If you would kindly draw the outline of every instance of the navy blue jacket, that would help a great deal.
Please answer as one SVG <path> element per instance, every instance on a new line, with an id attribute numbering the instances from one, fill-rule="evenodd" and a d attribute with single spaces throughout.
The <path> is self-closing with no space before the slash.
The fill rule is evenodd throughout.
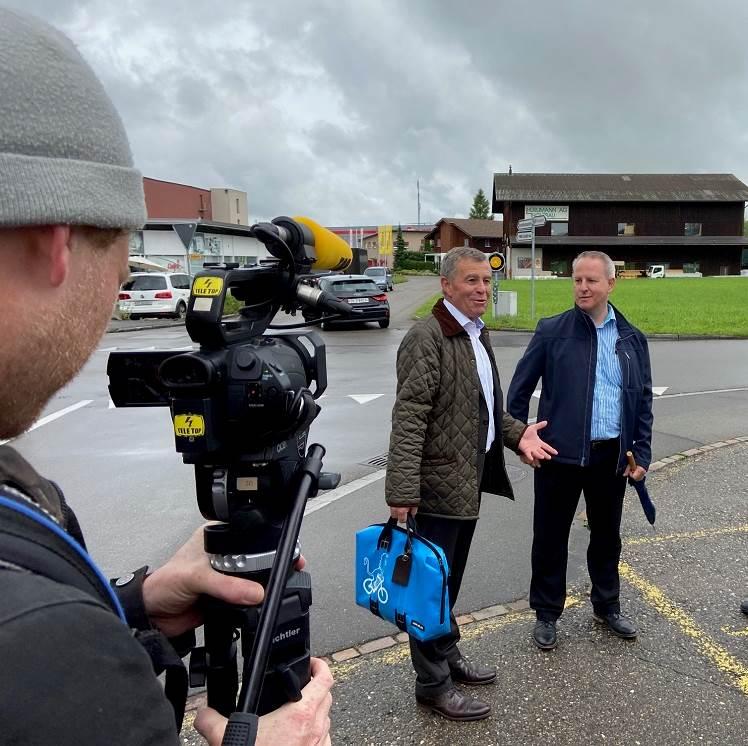
<path id="1" fill-rule="evenodd" d="M 530 399 L 542 377 L 542 388 L 537 419 L 549 421 L 547 427 L 538 434 L 558 451 L 555 462 L 585 466 L 590 462 L 590 438 L 597 355 L 597 333 L 592 319 L 577 306 L 563 313 L 540 320 L 533 338 L 516 368 L 507 396 L 507 411 L 517 419 L 527 422 Z M 650 359 L 646 338 L 614 307 L 619 335 L 615 350 L 621 365 L 622 380 L 621 445 L 618 462 L 619 473 L 626 467 L 626 450 L 632 450 L 637 464 L 648 470 L 651 461 L 652 409 L 652 389 Z"/>

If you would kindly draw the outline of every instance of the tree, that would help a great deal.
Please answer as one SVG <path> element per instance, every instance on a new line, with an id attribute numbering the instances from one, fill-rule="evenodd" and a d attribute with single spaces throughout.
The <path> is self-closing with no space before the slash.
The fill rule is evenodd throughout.
<path id="1" fill-rule="evenodd" d="M 407 247 L 402 234 L 401 226 L 399 224 L 394 247 L 394 270 L 402 269 L 402 265 L 406 258 Z"/>
<path id="2" fill-rule="evenodd" d="M 470 211 L 469 218 L 474 219 L 486 219 L 493 220 L 494 216 L 489 211 L 490 208 L 489 203 L 482 189 L 479 189 L 474 198 L 472 207 Z"/>

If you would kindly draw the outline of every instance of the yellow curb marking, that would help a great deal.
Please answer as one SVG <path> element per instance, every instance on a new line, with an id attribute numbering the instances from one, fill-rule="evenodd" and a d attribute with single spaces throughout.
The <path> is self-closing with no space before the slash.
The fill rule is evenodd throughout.
<path id="1" fill-rule="evenodd" d="M 735 637 L 748 637 L 748 628 L 741 630 L 734 630 L 726 626 L 721 628 L 722 632 L 730 636 Z"/>
<path id="2" fill-rule="evenodd" d="M 743 694 L 748 695 L 748 668 L 717 643 L 713 642 L 688 614 L 680 608 L 673 602 L 658 588 L 634 571 L 632 567 L 623 561 L 619 566 L 620 575 L 643 595 L 645 600 L 657 610 L 664 618 L 678 626 L 685 635 L 693 639 L 699 652 L 710 661 L 721 671 L 734 679 L 737 687 Z"/>
<path id="3" fill-rule="evenodd" d="M 623 542 L 628 547 L 635 546 L 639 544 L 660 544 L 666 541 L 678 541 L 682 539 L 707 539 L 713 536 L 722 536 L 726 534 L 743 534 L 748 533 L 748 523 L 743 523 L 738 526 L 726 526 L 723 528 L 711 528 L 698 531 L 687 531 L 677 534 L 658 534 L 654 536 L 643 536 L 633 539 L 624 539 Z"/>
<path id="4" fill-rule="evenodd" d="M 748 533 L 748 524 L 743 524 L 737 526 L 678 533 L 667 534 L 636 538 L 624 539 L 623 544 L 627 546 L 651 544 L 688 539 L 697 539 L 708 538 L 721 535 L 741 533 Z"/>

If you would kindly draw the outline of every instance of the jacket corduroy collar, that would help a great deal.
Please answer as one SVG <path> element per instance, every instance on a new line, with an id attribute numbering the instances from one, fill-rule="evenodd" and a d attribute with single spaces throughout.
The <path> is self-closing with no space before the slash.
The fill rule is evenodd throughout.
<path id="1" fill-rule="evenodd" d="M 458 322 L 445 306 L 443 299 L 439 299 L 432 309 L 432 313 L 439 323 L 443 333 L 448 337 L 455 336 L 461 333 L 466 333 L 462 326 Z"/>

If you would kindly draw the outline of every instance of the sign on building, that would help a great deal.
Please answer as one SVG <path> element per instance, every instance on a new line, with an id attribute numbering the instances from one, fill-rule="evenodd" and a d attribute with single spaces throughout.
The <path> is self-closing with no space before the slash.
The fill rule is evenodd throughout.
<path id="1" fill-rule="evenodd" d="M 533 205 L 525 205 L 525 218 L 529 217 L 533 215 L 542 215 L 549 221 L 569 222 L 569 206 Z"/>

